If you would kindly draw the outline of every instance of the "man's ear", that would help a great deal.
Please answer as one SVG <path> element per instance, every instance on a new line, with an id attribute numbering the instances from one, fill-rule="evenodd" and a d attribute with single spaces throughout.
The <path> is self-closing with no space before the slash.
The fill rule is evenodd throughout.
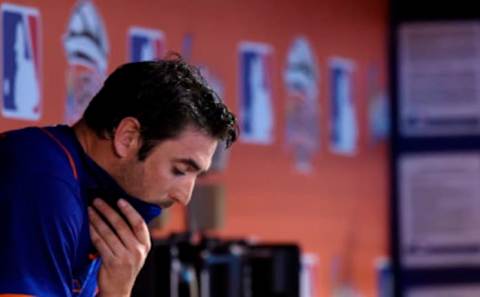
<path id="1" fill-rule="evenodd" d="M 122 119 L 115 129 L 114 132 L 113 143 L 113 148 L 115 155 L 121 158 L 127 158 L 137 154 L 140 148 L 141 144 L 141 134 L 140 132 L 141 126 L 139 122 L 136 118 L 132 117 L 127 117 Z"/>

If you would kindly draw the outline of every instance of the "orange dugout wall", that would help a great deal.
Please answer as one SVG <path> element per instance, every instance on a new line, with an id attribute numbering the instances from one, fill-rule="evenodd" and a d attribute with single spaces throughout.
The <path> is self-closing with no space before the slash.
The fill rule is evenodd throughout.
<path id="1" fill-rule="evenodd" d="M 244 128 L 242 137 L 229 154 L 225 170 L 207 178 L 226 186 L 226 225 L 219 233 L 225 236 L 254 236 L 265 241 L 296 241 L 307 251 L 319 256 L 317 283 L 319 296 L 329 296 L 341 282 L 348 282 L 365 296 L 376 296 L 375 260 L 387 254 L 387 145 L 382 125 L 385 116 L 386 70 L 387 2 L 379 0 L 300 0 L 295 2 L 282 0 L 206 1 L 113 1 L 109 0 L 81 1 L 17 1 L 2 3 L 2 58 L 0 65 L 2 70 L 0 131 L 32 125 L 45 125 L 74 121 L 83 106 L 69 106 L 72 97 L 85 100 L 89 93 L 77 94 L 81 84 L 91 92 L 99 87 L 91 79 L 95 76 L 99 81 L 120 64 L 135 59 L 134 54 L 158 57 L 170 50 L 182 53 L 193 64 L 201 65 L 209 79 L 228 105 L 238 114 Z M 83 3 L 93 3 L 96 14 L 83 23 L 74 9 Z M 169 229 L 177 230 L 183 227 L 178 209 L 174 209 Z M 82 41 L 69 42 L 87 31 L 96 48 Z M 136 51 L 134 36 L 147 40 L 151 46 Z M 76 56 L 79 49 L 92 55 L 84 62 L 81 55 Z M 24 109 L 22 100 L 32 100 Z"/>

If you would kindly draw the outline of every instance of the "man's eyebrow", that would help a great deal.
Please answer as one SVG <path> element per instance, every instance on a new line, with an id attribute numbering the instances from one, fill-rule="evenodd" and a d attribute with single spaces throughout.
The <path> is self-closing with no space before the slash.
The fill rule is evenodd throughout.
<path id="1" fill-rule="evenodd" d="M 194 171 L 198 172 L 203 173 L 204 171 L 193 159 L 189 158 L 183 158 L 179 159 L 176 159 L 173 161 L 178 162 L 185 164 L 190 167 L 193 168 Z"/>

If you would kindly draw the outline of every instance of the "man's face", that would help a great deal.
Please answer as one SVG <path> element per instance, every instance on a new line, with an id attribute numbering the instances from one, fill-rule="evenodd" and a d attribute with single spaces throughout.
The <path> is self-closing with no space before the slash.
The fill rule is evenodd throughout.
<path id="1" fill-rule="evenodd" d="M 198 175 L 206 171 L 210 166 L 212 157 L 216 148 L 218 141 L 209 136 L 203 132 L 193 128 L 187 128 L 176 138 L 166 140 L 155 146 L 145 160 L 140 161 L 135 157 L 125 161 L 117 173 L 115 177 L 124 190 L 131 195 L 140 199 L 146 202 L 156 204 L 162 207 L 168 207 L 177 202 L 185 206 L 189 202 L 196 179 Z"/>

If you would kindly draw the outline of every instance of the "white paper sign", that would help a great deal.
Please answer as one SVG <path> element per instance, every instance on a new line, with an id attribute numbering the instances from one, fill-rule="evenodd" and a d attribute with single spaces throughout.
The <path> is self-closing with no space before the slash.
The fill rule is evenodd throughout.
<path id="1" fill-rule="evenodd" d="M 400 129 L 402 134 L 408 136 L 437 136 L 460 135 L 472 135 L 480 133 L 480 22 L 436 22 L 434 23 L 411 23 L 402 25 L 399 30 L 398 78 L 400 110 Z"/>
<path id="2" fill-rule="evenodd" d="M 466 286 L 468 285 L 462 286 L 449 286 L 429 287 L 412 289 L 407 292 L 406 296 L 409 297 L 476 297 L 480 296 L 480 286 L 472 286 L 474 285 Z"/>
<path id="3" fill-rule="evenodd" d="M 399 185 L 401 240 L 401 260 L 403 265 L 408 268 L 432 267 L 473 266 L 480 265 L 480 154 L 445 154 L 405 156 L 400 159 L 399 169 L 400 181 Z"/>

